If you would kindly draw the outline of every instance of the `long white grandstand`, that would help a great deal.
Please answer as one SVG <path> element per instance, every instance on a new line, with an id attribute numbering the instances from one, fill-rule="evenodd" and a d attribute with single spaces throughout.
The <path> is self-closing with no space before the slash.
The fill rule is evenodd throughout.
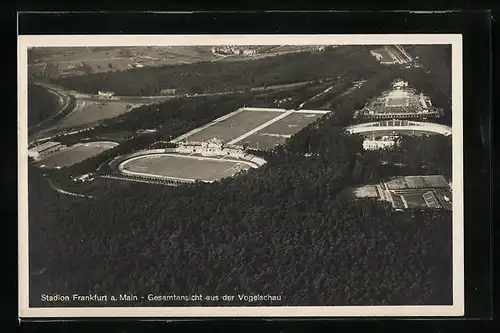
<path id="1" fill-rule="evenodd" d="M 241 146 L 224 144 L 224 141 L 214 138 L 208 141 L 198 142 L 189 141 L 185 142 L 178 142 L 176 148 L 166 148 L 165 152 L 174 152 L 184 154 L 199 154 L 202 156 L 212 156 L 223 157 L 225 156 L 245 160 L 254 163 L 257 167 L 266 164 L 266 161 L 262 158 L 253 155 L 248 153 L 240 147 Z"/>
<path id="2" fill-rule="evenodd" d="M 346 131 L 351 134 L 369 135 L 381 132 L 393 131 L 398 133 L 404 131 L 410 134 L 438 134 L 448 136 L 452 134 L 452 128 L 448 126 L 440 124 L 427 122 L 420 122 L 402 119 L 392 119 L 390 120 L 385 120 L 374 122 L 363 123 L 350 126 L 346 128 Z"/>

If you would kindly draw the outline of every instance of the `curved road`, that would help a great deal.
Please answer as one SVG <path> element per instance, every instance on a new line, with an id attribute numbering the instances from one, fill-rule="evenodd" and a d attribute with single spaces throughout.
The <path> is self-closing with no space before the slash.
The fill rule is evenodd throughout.
<path id="1" fill-rule="evenodd" d="M 29 128 L 30 129 L 35 129 L 40 127 L 48 121 L 52 119 L 58 115 L 67 108 L 69 104 L 71 99 L 71 95 L 69 94 L 63 89 L 59 87 L 44 83 L 40 82 L 30 82 L 33 84 L 44 87 L 50 93 L 56 95 L 58 98 L 58 109 L 50 116 L 39 123 Z"/>

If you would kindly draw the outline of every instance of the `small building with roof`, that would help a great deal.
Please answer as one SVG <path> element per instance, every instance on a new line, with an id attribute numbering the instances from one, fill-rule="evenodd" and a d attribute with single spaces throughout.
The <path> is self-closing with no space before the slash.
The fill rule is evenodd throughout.
<path id="1" fill-rule="evenodd" d="M 57 151 L 59 151 L 67 147 L 58 142 L 48 141 L 46 142 L 32 147 L 28 149 L 28 156 L 34 158 L 35 160 L 49 155 Z"/>

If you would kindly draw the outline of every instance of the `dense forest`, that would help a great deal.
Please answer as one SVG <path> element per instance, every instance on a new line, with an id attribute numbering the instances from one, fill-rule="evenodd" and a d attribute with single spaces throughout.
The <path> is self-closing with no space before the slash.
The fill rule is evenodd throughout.
<path id="1" fill-rule="evenodd" d="M 118 95 L 136 96 L 141 95 L 157 95 L 164 89 L 176 89 L 180 92 L 193 93 L 206 93 L 244 90 L 249 88 L 314 80 L 329 77 L 336 77 L 341 73 L 350 77 L 354 77 L 379 70 L 381 66 L 364 48 L 353 46 L 345 46 L 318 52 L 303 52 L 288 54 L 277 57 L 269 57 L 253 60 L 229 62 L 203 62 L 191 64 L 156 67 L 147 67 L 112 73 L 97 73 L 86 75 L 54 79 L 52 83 L 74 90 L 86 93 L 96 93 L 100 91 L 111 91 Z"/>
<path id="2" fill-rule="evenodd" d="M 200 293 L 204 295 L 267 294 L 283 296 L 279 303 L 255 302 L 250 305 L 346 305 L 451 304 L 451 213 L 442 211 L 393 212 L 389 206 L 370 200 L 354 201 L 345 188 L 384 176 L 380 162 L 387 152 L 363 152 L 360 137 L 345 134 L 342 126 L 352 111 L 350 103 L 357 102 L 347 98 L 343 109 L 322 118 L 294 136 L 285 145 L 261 154 L 268 160 L 268 164 L 237 177 L 210 184 L 196 184 L 172 188 L 148 184 L 111 182 L 103 179 L 99 189 L 93 188 L 99 199 L 88 200 L 58 195 L 33 169 L 30 193 L 31 281 L 32 295 L 39 293 L 133 293 L 144 296 L 149 293 L 186 294 Z M 426 158 L 435 145 L 407 145 L 403 149 L 414 149 L 410 155 L 416 160 Z M 144 301 L 142 305 L 197 305 L 201 303 L 152 303 Z M 202 304 L 224 305 L 217 301 L 206 301 Z M 32 304 L 47 306 L 34 297 Z M 241 302 L 234 302 L 229 305 L 249 305 Z M 303 155 L 311 151 L 310 158 Z"/>
<path id="3" fill-rule="evenodd" d="M 445 109 L 445 116 L 439 121 L 446 124 L 452 124 L 451 118 L 452 74 L 452 60 L 451 45 L 412 45 L 410 46 L 404 46 L 413 57 L 418 57 L 418 62 L 423 66 L 423 70 L 426 74 L 427 82 L 423 82 L 418 87 L 430 96 L 434 104 Z M 446 112 L 447 109 L 451 112 Z"/>
<path id="4" fill-rule="evenodd" d="M 295 160 L 289 157 L 243 176 L 213 184 L 196 184 L 191 186 L 171 188 L 146 184 L 130 184 L 128 188 L 109 187 L 105 198 L 97 200 L 70 199 L 56 194 L 42 182 L 32 184 L 32 201 L 37 205 L 30 205 L 31 223 L 31 293 L 123 293 L 132 292 L 138 295 L 154 293 L 221 295 L 241 293 L 282 295 L 282 301 L 275 305 L 300 305 L 449 304 L 451 300 L 451 213 L 438 211 L 403 213 L 392 213 L 389 207 L 370 201 L 353 201 L 342 193 L 346 175 L 350 173 L 350 157 L 337 164 L 320 159 Z M 46 195 L 52 197 L 53 203 L 44 205 Z M 162 305 L 197 305 L 171 302 Z M 268 305 L 268 302 L 257 302 L 251 305 Z M 142 303 L 151 307 L 161 304 Z M 32 304 L 40 304 L 35 297 Z M 214 305 L 220 302 L 205 302 Z"/>
<path id="5" fill-rule="evenodd" d="M 376 182 L 388 176 L 439 173 L 451 177 L 451 139 L 437 136 L 415 138 L 404 137 L 396 151 L 363 151 L 361 136 L 345 134 L 344 127 L 352 122 L 353 111 L 363 106 L 367 98 L 378 96 L 394 78 L 403 76 L 418 88 L 434 82 L 417 70 L 403 72 L 397 67 L 376 72 L 364 72 L 365 83 L 347 94 L 338 93 L 350 83 L 343 81 L 328 82 L 338 86 L 329 96 L 333 112 L 318 119 L 287 140 L 286 144 L 264 152 L 254 152 L 269 161 L 262 167 L 212 184 L 197 183 L 176 187 L 100 179 L 87 186 L 87 193 L 96 199 L 84 199 L 62 195 L 52 190 L 41 171 L 30 167 L 29 197 L 30 229 L 30 291 L 32 306 L 47 306 L 52 304 L 40 302 L 39 294 L 106 293 L 110 295 L 132 293 L 140 297 L 148 294 L 207 295 L 267 294 L 281 296 L 281 301 L 244 303 L 236 299 L 232 304 L 219 301 L 153 303 L 140 300 L 142 306 L 245 305 L 426 305 L 452 304 L 451 212 L 438 210 L 395 212 L 386 204 L 371 200 L 354 200 L 348 189 L 353 186 Z M 143 107 L 103 123 L 84 136 L 95 136 L 127 130 L 131 132 L 145 128 L 156 128 L 157 133 L 133 135 L 120 146 L 60 173 L 88 171 L 116 155 L 174 137 L 229 112 L 252 100 L 266 105 L 282 97 L 283 92 L 255 94 L 247 91 L 241 94 L 172 100 L 162 104 Z M 311 85 L 292 90 L 302 94 L 300 99 L 291 100 L 289 107 L 293 107 L 316 92 Z M 323 96 L 309 103 L 311 108 L 330 102 Z M 435 104 L 446 103 L 443 93 Z M 67 137 L 68 143 L 81 137 Z M 142 83 L 136 77 L 137 89 Z M 318 61 L 318 68 L 325 70 Z"/>
<path id="6" fill-rule="evenodd" d="M 48 118 L 57 110 L 58 104 L 58 97 L 50 92 L 45 88 L 35 84 L 28 84 L 28 127 L 35 126 L 44 120 Z"/>
<path id="7" fill-rule="evenodd" d="M 418 62 L 422 65 L 425 70 L 429 71 L 436 82 L 435 85 L 441 88 L 445 94 L 451 95 L 451 90 L 452 58 L 452 49 L 451 45 L 413 45 L 405 47 L 413 57 L 418 57 Z"/>
<path id="8" fill-rule="evenodd" d="M 295 153 L 300 149 L 279 149 L 266 153 L 269 164 L 239 177 L 212 184 L 198 184 L 174 188 L 141 184 L 129 184 L 125 187 L 104 186 L 105 195 L 98 200 L 75 200 L 56 194 L 40 179 L 31 183 L 34 206 L 30 204 L 32 243 L 32 272 L 42 272 L 32 277 L 32 291 L 49 292 L 80 292 L 134 293 L 217 294 L 253 293 L 282 295 L 281 305 L 445 304 L 451 302 L 451 214 L 439 211 L 395 213 L 386 205 L 371 201 L 355 201 L 343 190 L 353 182 L 354 165 L 361 152 L 359 137 L 345 135 L 340 127 L 330 131 L 319 125 L 317 135 L 327 136 L 335 153 L 305 158 Z M 43 206 L 47 197 L 51 197 L 55 204 Z M 198 303 L 167 303 L 171 305 L 194 305 Z M 221 304 L 216 301 L 203 304 Z"/>

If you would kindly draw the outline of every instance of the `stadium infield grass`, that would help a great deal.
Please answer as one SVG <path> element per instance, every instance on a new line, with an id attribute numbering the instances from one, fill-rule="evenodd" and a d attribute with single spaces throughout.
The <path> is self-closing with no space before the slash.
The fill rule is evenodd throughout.
<path id="1" fill-rule="evenodd" d="M 214 181 L 229 177 L 242 170 L 248 170 L 250 166 L 241 161 L 230 159 L 226 159 L 219 157 L 208 158 L 199 156 L 192 156 L 180 154 L 152 154 L 132 158 L 124 161 L 120 165 L 120 171 L 124 173 L 138 176 L 164 178 L 168 179 Z"/>

